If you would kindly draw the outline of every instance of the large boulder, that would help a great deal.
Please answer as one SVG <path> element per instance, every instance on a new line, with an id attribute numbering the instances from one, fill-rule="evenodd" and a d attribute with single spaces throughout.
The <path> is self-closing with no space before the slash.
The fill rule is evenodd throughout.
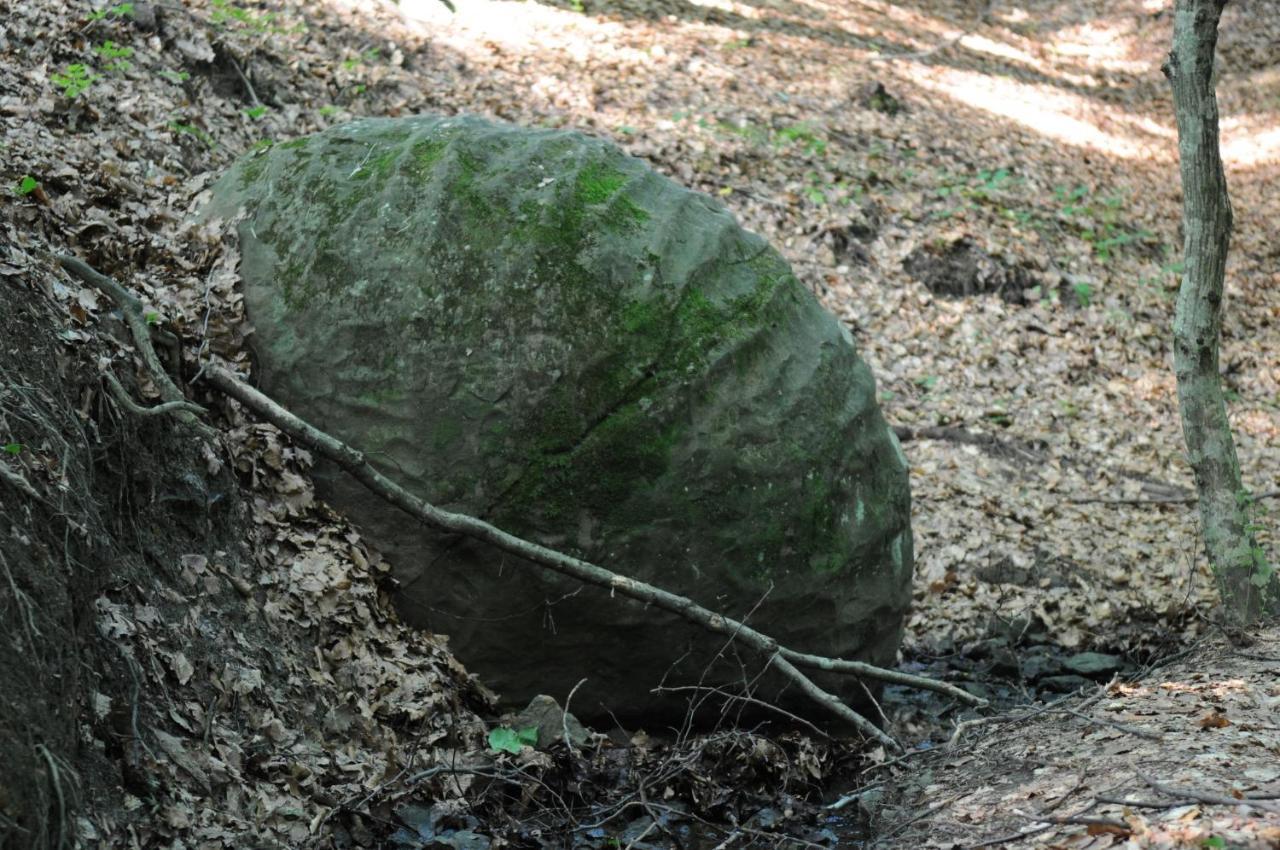
<path id="1" fill-rule="evenodd" d="M 873 379 L 845 330 L 798 281 L 780 255 L 710 198 L 684 189 L 608 143 L 575 132 L 526 129 L 472 117 L 419 117 L 359 121 L 246 156 L 216 186 L 206 214 L 229 218 L 241 207 L 242 281 L 261 387 L 298 414 L 361 449 L 382 470 L 427 500 L 679 593 L 752 624 L 798 650 L 886 663 L 894 660 L 910 595 L 912 556 L 906 464 L 877 407 Z M 547 573 L 488 546 L 418 525 L 331 468 L 317 475 L 323 497 L 353 517 L 393 563 L 399 611 L 406 620 L 446 635 L 464 663 L 513 703 L 545 692 L 562 698 L 585 676 L 571 708 L 582 716 L 632 716 L 658 708 L 650 689 L 699 679 L 723 642 L 671 617 Z M 719 661 L 706 681 L 742 681 L 743 667 Z"/>

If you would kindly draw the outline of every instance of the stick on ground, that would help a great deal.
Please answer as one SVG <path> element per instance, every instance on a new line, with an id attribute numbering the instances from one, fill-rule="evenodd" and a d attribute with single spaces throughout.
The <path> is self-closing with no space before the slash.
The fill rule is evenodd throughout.
<path id="1" fill-rule="evenodd" d="M 797 665 L 895 682 L 947 693 L 970 704 L 982 705 L 985 701 L 944 683 L 852 662 L 799 653 L 778 645 L 777 641 L 743 623 L 700 606 L 689 599 L 611 571 L 600 566 L 524 540 L 479 519 L 441 509 L 408 492 L 369 465 L 362 453 L 306 422 L 222 367 L 210 366 L 205 377 L 215 388 L 241 403 L 304 444 L 331 459 L 377 495 L 433 527 L 479 539 L 509 553 L 559 573 L 677 615 L 712 632 L 734 636 L 769 660 L 770 664 L 828 712 L 896 751 L 902 750 L 899 744 L 875 725 L 813 682 Z"/>

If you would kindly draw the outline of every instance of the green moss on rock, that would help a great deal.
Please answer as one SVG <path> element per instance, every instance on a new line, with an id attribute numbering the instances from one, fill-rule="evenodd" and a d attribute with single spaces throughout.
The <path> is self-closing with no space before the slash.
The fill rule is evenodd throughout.
<path id="1" fill-rule="evenodd" d="M 719 204 L 680 187 L 600 140 L 565 131 L 527 130 L 470 117 L 361 120 L 244 160 L 214 191 L 213 213 L 249 208 L 241 229 L 244 287 L 263 387 L 294 410 L 372 453 L 370 459 L 421 495 L 739 615 L 754 609 L 753 623 L 792 645 L 825 654 L 891 661 L 909 596 L 911 551 L 905 466 L 875 405 L 874 383 L 843 328 L 819 307 L 774 249 L 739 227 Z M 597 672 L 583 702 L 646 706 L 653 685 L 698 637 L 681 626 L 615 606 L 545 574 L 505 567 L 502 554 L 416 527 L 377 505 L 348 480 L 320 469 L 318 482 L 325 499 L 351 512 L 396 565 L 406 619 L 448 633 L 464 661 L 512 698 L 573 687 L 582 668 Z M 698 649 L 684 666 L 698 676 L 711 660 Z"/>

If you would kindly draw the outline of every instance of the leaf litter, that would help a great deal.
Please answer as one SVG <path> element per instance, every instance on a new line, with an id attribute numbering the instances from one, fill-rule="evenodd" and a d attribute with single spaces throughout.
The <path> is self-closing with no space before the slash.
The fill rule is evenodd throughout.
<path id="1" fill-rule="evenodd" d="M 188 222 L 201 192 L 237 154 L 359 116 L 459 110 L 604 134 L 678 180 L 722 199 L 746 225 L 769 238 L 852 332 L 879 379 L 882 406 L 905 440 L 916 498 L 917 593 L 903 654 L 909 665 L 990 672 L 1004 647 L 1122 656 L 1133 665 L 1204 636 L 1214 587 L 1198 545 L 1193 505 L 1125 502 L 1185 498 L 1194 492 L 1182 452 L 1168 346 L 1179 251 L 1179 208 L 1170 103 L 1159 70 L 1170 32 L 1168 2 L 1034 3 L 975 12 L 961 3 L 671 2 L 463 3 L 455 16 L 432 3 L 366 6 L 210 3 L 16 4 L 0 28 L 0 108 L 8 197 L 1 273 L 51 297 L 67 311 L 64 346 L 128 366 L 130 346 L 103 298 L 55 273 L 44 251 L 69 247 L 133 287 L 164 327 L 182 338 L 189 374 L 209 357 L 244 366 L 250 328 L 235 289 L 236 249 Z M 395 822 L 390 802 L 409 791 L 434 803 L 411 824 L 420 843 L 471 841 L 473 810 L 514 823 L 512 799 L 476 806 L 476 785 L 503 785 L 486 745 L 493 697 L 465 673 L 441 640 L 400 627 L 378 588 L 386 567 L 355 531 L 317 502 L 306 474 L 312 458 L 229 409 L 231 460 L 249 490 L 249 553 L 191 552 L 180 558 L 180 580 L 148 605 L 108 592 L 96 604 L 98 633 L 117 644 L 147 692 L 146 735 L 134 739 L 118 809 L 99 808 L 79 823 L 86 843 L 144 846 L 371 846 Z M 1251 488 L 1268 492 L 1280 479 L 1280 373 L 1265 355 L 1276 349 L 1275 178 L 1280 160 L 1274 141 L 1278 18 L 1258 2 L 1236 2 L 1224 17 L 1220 93 L 1236 216 L 1222 357 L 1242 465 Z M 983 738 L 986 755 L 955 754 L 939 770 L 1005 758 L 1018 745 L 1025 763 L 1055 760 L 1099 774 L 1117 759 L 1167 758 L 1197 766 L 1185 778 L 1243 797 L 1271 787 L 1276 737 L 1268 664 L 1218 646 L 1169 684 L 1108 685 L 1116 713 L 1161 718 L 1164 745 L 1145 755 L 1112 726 L 1056 727 L 1071 752 L 1026 756 L 1044 745 Z M 826 745 L 725 732 L 667 750 L 636 735 L 596 751 L 595 775 L 534 750 L 507 753 L 528 788 L 546 770 L 582 783 L 649 763 L 665 765 L 659 796 L 726 816 L 798 779 L 797 798 L 811 799 L 851 758 Z M 1056 827 L 1098 846 L 1175 846 L 1179 840 L 1274 841 L 1273 814 L 1248 807 L 1232 814 L 1202 803 L 1126 817 L 1127 831 L 1080 824 Z M 1013 805 L 983 788 L 944 812 L 973 826 Z M 935 737 L 937 708 L 887 703 L 901 731 Z M 672 828 L 658 802 L 628 841 Z M 85 713 L 107 723 L 121 708 L 95 692 Z M 1052 693 L 1020 667 L 1012 678 L 1028 697 Z M 232 595 L 245 617 L 224 629 L 217 614 Z M 919 785 L 925 801 L 953 794 L 954 780 Z M 1201 672 L 1224 662 L 1240 675 L 1222 679 Z M 624 794 L 600 805 L 625 808 L 637 802 Z M 1025 784 L 1024 802 L 1053 795 Z M 1203 737 L 1247 732 L 1244 744 Z M 89 723 L 85 745 L 104 745 Z"/>

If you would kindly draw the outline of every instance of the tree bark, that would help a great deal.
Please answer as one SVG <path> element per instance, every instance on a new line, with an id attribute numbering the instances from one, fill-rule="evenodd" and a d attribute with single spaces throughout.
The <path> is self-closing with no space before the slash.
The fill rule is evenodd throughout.
<path id="1" fill-rule="evenodd" d="M 1219 146 L 1218 110 L 1214 86 L 1214 63 L 1219 19 L 1226 0 L 1176 0 L 1172 49 L 1163 70 L 1171 83 L 1178 130 L 1180 167 L 1183 187 L 1185 269 L 1177 300 L 1174 327 L 1174 363 L 1184 438 L 1197 485 L 1204 543 L 1229 618 L 1241 624 L 1257 619 L 1264 610 L 1264 594 L 1275 589 L 1276 579 L 1256 541 L 1252 524 L 1253 500 L 1244 489 L 1219 374 L 1219 342 L 1221 330 L 1225 271 L 1232 225 L 1232 213 Z"/>

